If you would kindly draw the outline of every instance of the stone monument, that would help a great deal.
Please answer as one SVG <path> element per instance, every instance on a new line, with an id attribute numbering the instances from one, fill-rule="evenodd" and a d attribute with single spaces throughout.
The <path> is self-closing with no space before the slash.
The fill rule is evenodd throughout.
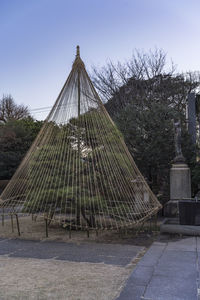
<path id="1" fill-rule="evenodd" d="M 170 173 L 170 200 L 173 201 L 178 201 L 185 198 L 191 198 L 191 178 L 190 169 L 187 164 L 186 165 L 185 159 L 182 153 L 181 142 L 181 124 L 179 119 L 178 121 L 174 121 L 174 127 L 175 135 L 174 133 L 175 139 L 174 137 L 175 147 L 175 153 L 176 155 L 173 161 L 172 168 L 171 166 Z"/>
<path id="2" fill-rule="evenodd" d="M 170 170 L 170 201 L 169 201 L 165 211 L 165 216 L 171 218 L 166 218 L 159 228 L 162 233 L 182 234 L 196 236 L 194 235 L 200 236 L 200 226 L 193 226 L 196 225 L 200 225 L 200 211 L 198 202 L 191 201 L 191 180 L 190 169 L 186 163 L 184 157 L 182 153 L 181 142 L 181 124 L 180 120 L 174 122 L 174 133 L 175 153 L 175 157 L 172 166 Z M 186 199 L 190 201 L 185 201 L 179 202 L 182 200 L 186 200 Z"/>

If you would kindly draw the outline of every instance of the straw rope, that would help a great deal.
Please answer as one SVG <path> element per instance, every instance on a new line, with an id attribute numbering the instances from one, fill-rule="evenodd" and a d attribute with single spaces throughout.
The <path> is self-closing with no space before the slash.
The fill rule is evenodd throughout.
<path id="1" fill-rule="evenodd" d="M 42 214 L 46 219 L 59 221 L 70 228 L 82 229 L 115 228 L 130 227 L 155 213 L 162 207 L 148 186 L 136 165 L 125 144 L 122 136 L 109 116 L 92 84 L 80 55 L 79 47 L 77 53 L 71 72 L 60 93 L 41 130 L 33 144 L 14 175 L 0 197 L 0 210 L 5 214 Z"/>

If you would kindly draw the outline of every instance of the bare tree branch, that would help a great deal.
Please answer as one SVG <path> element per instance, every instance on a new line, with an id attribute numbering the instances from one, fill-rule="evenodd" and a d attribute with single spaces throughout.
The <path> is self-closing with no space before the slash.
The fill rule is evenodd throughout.
<path id="1" fill-rule="evenodd" d="M 27 106 L 21 105 L 17 105 L 14 101 L 11 95 L 4 95 L 2 99 L 0 101 L 0 122 L 5 123 L 11 120 L 19 120 L 26 117 L 30 116 L 30 114 Z"/>

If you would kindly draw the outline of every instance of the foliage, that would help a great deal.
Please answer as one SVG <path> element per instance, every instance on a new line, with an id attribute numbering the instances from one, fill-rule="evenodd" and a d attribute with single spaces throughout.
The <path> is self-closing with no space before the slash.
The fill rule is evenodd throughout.
<path id="1" fill-rule="evenodd" d="M 0 180 L 10 179 L 14 173 L 16 169 L 38 133 L 43 123 L 43 122 L 34 120 L 30 117 L 20 120 L 15 120 L 9 121 L 5 123 L 0 124 Z"/>

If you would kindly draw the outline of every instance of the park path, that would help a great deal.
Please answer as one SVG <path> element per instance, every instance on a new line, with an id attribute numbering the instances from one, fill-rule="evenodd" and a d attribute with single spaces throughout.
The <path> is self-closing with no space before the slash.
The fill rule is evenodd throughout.
<path id="1" fill-rule="evenodd" d="M 69 261 L 74 262 L 102 263 L 113 265 L 124 266 L 128 265 L 138 253 L 143 250 L 143 247 L 136 246 L 130 245 L 110 244 L 98 243 L 69 243 L 49 241 L 42 241 L 15 239 L 0 239 L 0 255 L 6 255 L 10 257 L 32 258 L 39 259 L 52 259 Z"/>
<path id="2" fill-rule="evenodd" d="M 200 259 L 199 257 L 200 253 L 200 237 L 188 237 L 177 241 L 162 243 L 158 242 L 154 242 L 150 248 L 139 262 L 133 271 L 120 295 L 116 300 L 200 300 L 200 279 L 199 275 Z"/>

